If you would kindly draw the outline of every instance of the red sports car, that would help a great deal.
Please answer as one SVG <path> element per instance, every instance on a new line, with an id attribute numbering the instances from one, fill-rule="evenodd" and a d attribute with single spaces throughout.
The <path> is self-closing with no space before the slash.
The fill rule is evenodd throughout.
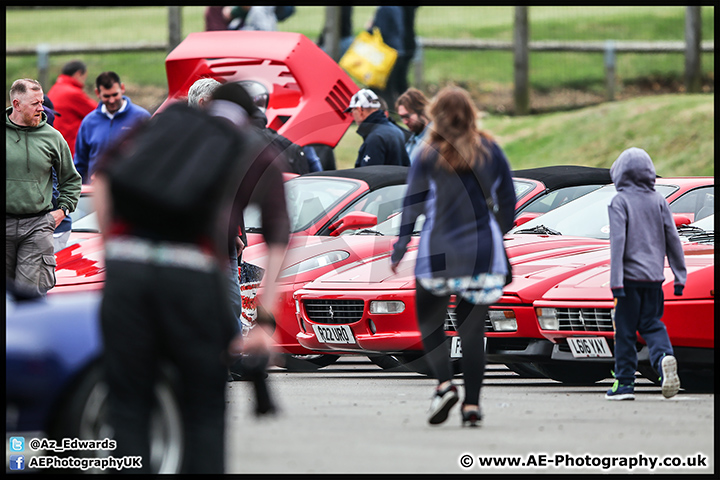
<path id="1" fill-rule="evenodd" d="M 551 359 L 557 363 L 562 362 L 577 375 L 577 381 L 596 381 L 598 376 L 607 377 L 614 363 L 613 320 L 613 298 L 608 286 L 610 277 L 609 252 L 602 251 L 605 261 L 590 269 L 561 281 L 533 303 L 541 333 L 553 343 Z M 686 389 L 713 389 L 714 377 L 714 215 L 710 215 L 688 226 L 678 229 L 684 242 L 685 260 L 688 273 L 684 294 L 679 297 L 673 295 L 673 275 L 666 263 L 665 282 L 663 286 L 665 300 L 663 317 L 678 363 L 682 386 Z M 640 337 L 637 345 L 639 362 L 638 370 L 646 377 L 657 383 L 660 375 L 650 366 L 648 348 Z M 541 363 L 538 367 L 542 372 L 544 367 Z"/>
<path id="2" fill-rule="evenodd" d="M 553 344 L 543 336 L 537 324 L 531 303 L 563 279 L 608 260 L 601 252 L 606 249 L 608 235 L 607 204 L 615 192 L 614 186 L 608 185 L 515 228 L 515 234 L 506 236 L 506 245 L 514 270 L 513 282 L 507 286 L 500 302 L 492 307 L 486 319 L 488 361 L 515 365 L 515 364 L 549 359 Z M 420 335 L 416 326 L 414 306 L 414 253 L 409 252 L 394 276 L 389 268 L 389 254 L 370 263 L 324 275 L 295 294 L 296 308 L 301 330 L 297 337 L 299 343 L 311 350 L 334 352 L 358 352 L 392 354 L 404 363 L 422 356 Z M 704 213 L 706 201 L 714 193 L 714 179 L 710 177 L 692 178 L 657 179 L 656 187 L 669 201 L 677 223 L 683 223 Z M 451 355 L 459 357 L 459 339 L 455 337 L 451 304 L 445 328 L 452 339 Z M 565 259 L 564 263 L 557 261 L 561 257 Z M 566 373 L 561 369 L 558 375 Z"/>
<path id="3" fill-rule="evenodd" d="M 353 230 L 356 235 L 345 235 L 337 239 L 320 239 L 292 238 L 284 262 L 286 268 L 278 280 L 281 298 L 282 312 L 276 317 L 277 329 L 274 337 L 280 350 L 293 356 L 286 358 L 286 365 L 293 367 L 323 366 L 335 361 L 339 357 L 331 355 L 320 356 L 300 345 L 295 337 L 301 330 L 295 317 L 295 304 L 292 297 L 293 293 L 321 275 L 361 260 L 363 264 L 391 250 L 399 229 L 400 211 L 405 189 L 404 184 L 401 189 L 369 196 L 367 200 L 359 202 L 355 213 L 345 214 L 340 218 L 328 215 L 331 220 L 326 227 L 314 229 L 321 235 L 334 235 L 340 230 L 333 225 L 341 225 L 340 229 Z M 513 172 L 518 212 L 527 212 L 532 217 L 600 187 L 609 181 L 609 169 L 574 166 L 552 166 Z M 265 246 L 259 245 L 245 249 L 242 260 L 264 267 Z M 387 222 L 374 226 L 376 218 L 381 221 L 390 218 Z M 379 362 L 387 362 L 388 359 L 372 358 Z M 388 167 L 375 167 L 384 173 Z M 364 168 L 350 170 L 356 172 L 364 172 Z"/>

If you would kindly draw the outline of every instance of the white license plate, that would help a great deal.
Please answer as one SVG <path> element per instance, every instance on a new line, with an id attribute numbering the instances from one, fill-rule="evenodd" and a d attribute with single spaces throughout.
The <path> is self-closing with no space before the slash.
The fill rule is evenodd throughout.
<path id="1" fill-rule="evenodd" d="M 459 336 L 451 337 L 450 358 L 462 358 L 462 353 L 461 340 Z M 484 344 L 485 350 L 487 347 L 487 337 L 484 337 Z"/>
<path id="2" fill-rule="evenodd" d="M 613 357 L 606 340 L 604 337 L 568 337 L 568 343 L 571 349 L 573 356 L 577 358 L 598 357 Z"/>
<path id="3" fill-rule="evenodd" d="M 337 344 L 356 344 L 352 331 L 350 327 L 346 325 L 316 325 L 312 325 L 317 339 L 322 343 Z"/>

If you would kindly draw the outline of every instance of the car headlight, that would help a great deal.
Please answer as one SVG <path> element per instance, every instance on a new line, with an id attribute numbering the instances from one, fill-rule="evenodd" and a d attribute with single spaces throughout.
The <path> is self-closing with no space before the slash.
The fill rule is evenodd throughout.
<path id="1" fill-rule="evenodd" d="M 348 258 L 351 255 L 345 251 L 331 251 L 302 261 L 284 269 L 280 273 L 278 278 L 284 278 L 306 272 L 342 261 Z"/>
<path id="2" fill-rule="evenodd" d="M 370 302 L 370 305 L 369 309 L 371 314 L 395 314 L 402 313 L 405 308 L 404 302 L 400 301 L 380 301 L 376 300 Z"/>
<path id="3" fill-rule="evenodd" d="M 493 326 L 494 331 L 517 331 L 517 323 L 514 311 L 512 310 L 489 310 L 488 315 Z"/>
<path id="4" fill-rule="evenodd" d="M 544 330 L 559 330 L 559 320 L 557 316 L 557 310 L 554 308 L 549 308 L 545 307 L 539 308 L 535 308 L 540 328 Z"/>

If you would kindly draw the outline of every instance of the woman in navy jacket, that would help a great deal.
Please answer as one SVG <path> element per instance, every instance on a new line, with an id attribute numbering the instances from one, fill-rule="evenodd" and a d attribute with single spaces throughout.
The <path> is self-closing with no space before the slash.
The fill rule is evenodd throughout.
<path id="1" fill-rule="evenodd" d="M 479 398 L 485 364 L 483 340 L 485 319 L 489 305 L 497 301 L 502 294 L 507 268 L 503 236 L 512 226 L 516 200 L 509 164 L 503 152 L 488 133 L 479 131 L 476 125 L 477 112 L 467 91 L 456 87 L 446 87 L 437 96 L 430 109 L 433 127 L 409 171 L 408 188 L 404 202 L 399 240 L 394 246 L 391 264 L 394 271 L 405 253 L 418 216 L 424 214 L 425 220 L 421 233 L 415 269 L 418 322 L 427 359 L 439 383 L 431 407 L 429 422 L 435 424 L 445 422 L 451 408 L 458 400 L 457 388 L 451 383 L 452 373 L 443 325 L 450 296 L 456 294 L 458 301 L 456 310 L 458 330 L 462 343 L 462 364 L 465 386 L 465 396 L 462 414 L 464 424 L 475 426 L 482 417 L 479 406 Z M 488 209 L 484 189 L 498 208 L 494 215 Z"/>

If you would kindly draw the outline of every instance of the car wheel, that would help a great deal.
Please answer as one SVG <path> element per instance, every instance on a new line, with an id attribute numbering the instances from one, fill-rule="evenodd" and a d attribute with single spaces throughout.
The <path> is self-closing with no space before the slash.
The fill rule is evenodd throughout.
<path id="1" fill-rule="evenodd" d="M 680 378 L 681 388 L 688 393 L 714 393 L 714 368 L 712 369 L 697 370 L 693 369 L 678 369 L 678 375 Z"/>
<path id="2" fill-rule="evenodd" d="M 54 439 L 73 438 L 99 440 L 113 437 L 113 430 L 107 422 L 108 390 L 100 365 L 95 365 L 86 372 L 66 399 L 58 411 L 58 419 L 51 431 Z M 150 465 L 152 473 L 178 473 L 181 467 L 183 450 L 183 436 L 182 419 L 175 391 L 168 372 L 164 372 L 161 380 L 155 389 L 156 406 L 152 412 L 151 421 Z M 74 455 L 93 455 L 97 457 L 108 456 L 113 452 L 99 450 L 97 451 L 75 452 Z"/>
<path id="3" fill-rule="evenodd" d="M 529 363 L 524 363 L 516 362 L 514 363 L 505 363 L 506 367 L 521 377 L 526 378 L 548 378 L 538 370 L 533 364 Z"/>
<path id="4" fill-rule="evenodd" d="M 637 371 L 645 378 L 651 381 L 655 385 L 660 385 L 661 383 L 659 374 L 652 366 L 648 365 L 638 364 Z"/>
<path id="5" fill-rule="evenodd" d="M 307 355 L 291 354 L 283 354 L 279 363 L 279 366 L 283 367 L 289 371 L 296 371 L 300 372 L 307 371 L 314 371 L 337 362 L 340 357 L 339 355 L 329 354 L 311 354 Z"/>
<path id="6" fill-rule="evenodd" d="M 374 354 L 369 354 L 368 357 L 372 363 L 378 366 L 384 370 L 390 371 L 405 372 L 411 371 L 398 357 L 394 355 Z"/>
<path id="7" fill-rule="evenodd" d="M 611 376 L 611 366 L 607 364 L 584 362 L 558 362 L 548 363 L 534 363 L 532 364 L 539 372 L 547 377 L 565 384 L 576 385 L 591 385 L 599 381 Z"/>
<path id="8" fill-rule="evenodd" d="M 415 353 L 405 353 L 395 356 L 405 368 L 411 371 L 425 375 L 430 376 L 434 375 L 427 361 L 423 352 L 419 352 Z M 451 366 L 453 370 L 453 374 L 458 374 L 462 373 L 461 362 L 459 358 L 453 358 L 451 361 Z"/>

